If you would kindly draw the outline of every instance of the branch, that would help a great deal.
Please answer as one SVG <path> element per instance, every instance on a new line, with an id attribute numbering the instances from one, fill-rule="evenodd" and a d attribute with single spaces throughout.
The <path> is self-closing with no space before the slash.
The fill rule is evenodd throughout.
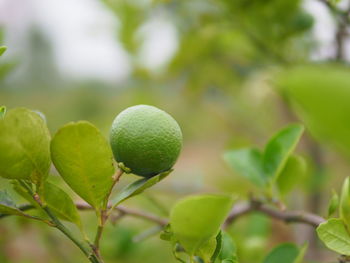
<path id="1" fill-rule="evenodd" d="M 302 223 L 307 224 L 311 226 L 316 227 L 320 224 L 325 221 L 325 219 L 317 215 L 303 211 L 284 211 L 278 210 L 267 205 L 266 205 L 259 201 L 254 200 L 248 203 L 240 203 L 236 204 L 227 218 L 224 224 L 224 228 L 226 228 L 236 220 L 236 219 L 249 213 L 257 211 L 265 214 L 272 218 L 283 221 L 287 223 Z"/>

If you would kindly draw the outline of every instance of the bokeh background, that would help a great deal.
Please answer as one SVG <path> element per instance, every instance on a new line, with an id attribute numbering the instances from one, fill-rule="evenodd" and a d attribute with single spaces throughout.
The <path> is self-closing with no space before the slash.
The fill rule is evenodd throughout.
<path id="1" fill-rule="evenodd" d="M 85 120 L 91 121 L 108 136 L 109 128 L 115 116 L 126 107 L 137 104 L 151 104 L 167 111 L 179 122 L 184 134 L 184 148 L 171 176 L 154 188 L 126 203 L 130 207 L 140 208 L 165 217 L 174 202 L 183 196 L 201 192 L 219 192 L 236 193 L 243 199 L 256 190 L 252 185 L 226 166 L 222 158 L 224 150 L 254 145 L 262 147 L 273 134 L 288 123 L 296 122 L 305 123 L 307 130 L 297 151 L 307 162 L 307 171 L 286 201 L 290 209 L 305 209 L 325 216 L 332 189 L 339 191 L 342 182 L 349 173 L 350 127 L 350 72 L 347 67 L 350 58 L 349 19 L 350 1 L 346 0 L 162 0 L 0 0 L 0 44 L 9 47 L 0 60 L 0 103 L 10 108 L 22 106 L 40 111 L 45 115 L 52 134 L 61 126 L 70 121 Z M 0 263 L 30 263 L 86 262 L 80 252 L 58 232 L 38 223 L 12 217 L 0 221 Z M 286 225 L 256 213 L 236 221 L 229 230 L 237 244 L 240 263 L 260 262 L 278 242 L 310 243 L 306 262 L 331 262 L 337 256 L 326 250 L 316 239 L 313 229 L 306 226 Z M 176 262 L 173 258 L 170 245 L 160 239 L 152 224 L 135 218 L 124 217 L 115 226 L 108 224 L 102 242 L 102 252 L 107 262 L 140 263 Z M 92 213 L 83 211 L 84 223 L 92 237 L 96 221 Z M 53 169 L 51 178 L 69 191 Z M 137 177 L 130 175 L 123 178 L 119 188 Z M 154 235 L 143 240 L 144 231 L 155 231 Z M 8 183 L 1 179 L 0 188 L 7 188 Z"/>

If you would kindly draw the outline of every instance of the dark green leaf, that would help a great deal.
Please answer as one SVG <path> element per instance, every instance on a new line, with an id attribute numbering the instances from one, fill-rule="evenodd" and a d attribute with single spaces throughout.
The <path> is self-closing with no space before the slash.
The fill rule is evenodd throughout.
<path id="1" fill-rule="evenodd" d="M 285 243 L 278 246 L 273 249 L 267 256 L 264 260 L 263 263 L 282 263 L 280 262 L 287 263 L 294 263 L 297 258 L 298 258 L 299 252 L 299 248 L 294 244 L 289 243 Z"/>
<path id="2" fill-rule="evenodd" d="M 224 154 L 224 159 L 234 171 L 245 177 L 251 181 L 255 184 L 259 186 L 263 186 L 265 184 L 264 179 L 262 168 L 262 155 L 260 151 L 256 149 L 252 148 L 248 148 L 244 149 L 234 150 L 229 151 Z"/>
<path id="3" fill-rule="evenodd" d="M 47 127 L 44 121 L 37 114 L 30 110 L 23 108 L 18 108 L 8 111 L 4 118 L 0 120 L 0 176 L 10 179 L 26 179 L 40 185 L 46 178 L 48 174 L 51 162 L 49 145 L 50 141 L 50 135 Z"/>
<path id="4" fill-rule="evenodd" d="M 117 206 L 118 205 L 124 201 L 132 197 L 141 193 L 147 189 L 151 187 L 162 180 L 170 174 L 172 170 L 169 171 L 165 172 L 164 172 L 150 178 L 144 178 L 136 181 L 128 185 L 123 189 L 112 199 L 113 207 Z"/>
<path id="5" fill-rule="evenodd" d="M 51 143 L 51 153 L 53 162 L 58 171 L 67 184 L 80 196 L 93 207 L 98 208 L 102 207 L 102 202 L 107 196 L 113 184 L 112 177 L 115 171 L 113 164 L 113 157 L 112 152 L 106 140 L 97 128 L 90 123 L 85 121 L 81 121 L 76 123 L 70 123 L 61 128 L 55 135 Z"/>
<path id="6" fill-rule="evenodd" d="M 175 237 L 184 248 L 189 255 L 195 255 L 196 250 L 218 234 L 221 225 L 224 221 L 232 206 L 233 202 L 232 197 L 221 195 L 211 195 L 200 195 L 188 197 L 178 202 L 173 208 L 171 212 L 170 219 L 171 228 Z"/>
<path id="7" fill-rule="evenodd" d="M 301 125 L 295 124 L 288 126 L 280 131 L 274 136 L 270 140 L 267 144 L 265 148 L 263 159 L 263 167 L 265 175 L 268 180 L 276 181 L 279 175 L 283 169 L 289 157 L 294 150 L 301 136 L 304 129 Z"/>
<path id="8" fill-rule="evenodd" d="M 224 232 L 222 232 L 222 246 L 219 258 L 222 262 L 227 262 L 238 263 L 237 255 L 236 246 L 232 238 L 228 233 Z"/>
<path id="9" fill-rule="evenodd" d="M 335 219 L 333 218 L 319 225 L 317 229 L 316 229 L 318 236 L 327 247 L 332 250 L 340 254 L 346 255 L 350 255 L 350 237 L 348 231 L 347 231 L 343 220 L 339 219 Z"/>

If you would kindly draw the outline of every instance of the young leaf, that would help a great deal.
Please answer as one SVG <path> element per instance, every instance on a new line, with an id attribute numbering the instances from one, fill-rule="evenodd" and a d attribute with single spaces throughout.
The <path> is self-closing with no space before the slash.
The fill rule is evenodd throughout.
<path id="1" fill-rule="evenodd" d="M 273 181 L 277 180 L 280 173 L 283 169 L 290 155 L 295 148 L 301 136 L 304 129 L 302 125 L 294 124 L 288 126 L 280 131 L 274 136 L 270 140 L 267 144 L 265 148 L 263 159 L 263 168 L 266 178 Z"/>
<path id="2" fill-rule="evenodd" d="M 174 234 L 174 236 L 184 248 L 189 255 L 195 255 L 196 250 L 218 234 L 221 225 L 224 221 L 232 206 L 233 202 L 232 197 L 221 195 L 200 195 L 188 197 L 178 202 L 173 208 L 171 212 L 170 219 L 171 228 Z"/>
<path id="3" fill-rule="evenodd" d="M 15 204 L 11 198 L 7 193 L 7 192 L 2 190 L 1 192 L 0 190 L 0 213 L 3 214 L 8 214 L 12 215 L 25 216 L 25 215 L 22 211 L 17 208 Z"/>
<path id="4" fill-rule="evenodd" d="M 328 218 L 332 216 L 337 210 L 339 206 L 339 197 L 337 193 L 333 190 L 333 193 L 328 206 L 328 214 L 327 216 Z"/>
<path id="5" fill-rule="evenodd" d="M 294 187 L 296 185 L 300 182 L 304 175 L 306 170 L 306 164 L 304 160 L 301 156 L 297 155 L 291 155 L 288 159 L 281 173 L 280 174 L 277 179 L 277 184 L 279 191 L 279 193 L 283 196 L 284 196 L 290 192 Z"/>
<path id="6" fill-rule="evenodd" d="M 330 249 L 340 254 L 346 255 L 350 255 L 350 236 L 344 224 L 343 220 L 333 218 L 319 225 L 317 229 L 316 229 L 318 236 L 325 245 Z"/>
<path id="7" fill-rule="evenodd" d="M 43 193 L 43 203 L 47 205 L 57 216 L 64 220 L 71 222 L 75 224 L 81 229 L 81 220 L 76 207 L 69 195 L 57 186 L 49 182 L 45 182 Z"/>
<path id="8" fill-rule="evenodd" d="M 6 106 L 1 106 L 0 109 L 0 119 L 3 119 L 5 117 L 6 111 Z"/>
<path id="9" fill-rule="evenodd" d="M 92 206 L 97 209 L 101 207 L 102 201 L 106 198 L 113 183 L 112 177 L 114 173 L 113 158 L 112 152 L 106 140 L 97 128 L 90 123 L 85 121 L 80 121 L 76 123 L 70 123 L 61 128 L 55 135 L 51 143 L 51 153 L 53 162 L 57 170 L 68 185 L 81 197 Z"/>
<path id="10" fill-rule="evenodd" d="M 295 261 L 298 257 L 299 255 L 299 249 L 295 244 L 289 243 L 284 243 L 274 248 L 267 256 L 264 260 L 263 263 L 279 263 L 283 262 L 284 263 L 295 263 Z"/>
<path id="11" fill-rule="evenodd" d="M 48 129 L 44 121 L 37 114 L 30 110 L 23 108 L 18 108 L 8 111 L 4 118 L 0 120 L 0 176 L 10 179 L 25 179 L 30 180 L 36 184 L 41 184 L 46 178 L 51 164 L 49 145 L 50 137 Z"/>
<path id="12" fill-rule="evenodd" d="M 200 257 L 204 262 L 214 262 L 210 260 L 214 254 L 218 244 L 217 245 L 217 240 L 215 236 L 211 238 L 197 249 L 195 253 L 195 255 Z"/>
<path id="13" fill-rule="evenodd" d="M 239 263 L 238 262 L 237 255 L 236 246 L 232 238 L 228 233 L 224 232 L 222 232 L 222 236 L 221 238 L 222 240 L 221 251 L 219 255 L 219 259 L 223 262 Z"/>
<path id="14" fill-rule="evenodd" d="M 350 226 L 350 188 L 349 177 L 347 177 L 344 181 L 340 198 L 339 208 L 340 216 L 344 221 L 349 228 Z"/>
<path id="15" fill-rule="evenodd" d="M 151 187 L 162 180 L 170 174 L 171 170 L 170 171 L 164 172 L 150 178 L 144 178 L 136 181 L 128 185 L 123 189 L 112 199 L 113 207 L 117 206 L 118 205 L 124 201 L 132 197 L 141 193 L 147 189 Z"/>
<path id="16" fill-rule="evenodd" d="M 0 56 L 4 55 L 3 54 L 7 49 L 7 47 L 5 46 L 0 46 Z"/>
<path id="17" fill-rule="evenodd" d="M 264 179 L 262 168 L 262 155 L 260 151 L 256 149 L 252 148 L 244 148 L 246 149 L 233 150 L 229 151 L 224 154 L 224 159 L 232 169 L 248 179 L 258 186 L 262 186 L 265 184 Z"/>
<path id="18" fill-rule="evenodd" d="M 306 242 L 299 250 L 298 256 L 296 258 L 293 262 L 294 263 L 303 263 L 303 260 L 308 247 L 308 245 Z"/>

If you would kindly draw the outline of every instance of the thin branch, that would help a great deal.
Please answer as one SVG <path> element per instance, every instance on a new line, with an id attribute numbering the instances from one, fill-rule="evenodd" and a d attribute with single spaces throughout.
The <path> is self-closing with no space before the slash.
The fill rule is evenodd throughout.
<path id="1" fill-rule="evenodd" d="M 302 223 L 307 224 L 311 226 L 316 227 L 320 224 L 325 221 L 325 219 L 317 215 L 303 211 L 284 211 L 278 210 L 269 206 L 258 201 L 254 200 L 254 201 L 236 204 L 227 218 L 225 222 L 224 227 L 226 228 L 236 220 L 236 219 L 249 213 L 257 211 L 265 214 L 272 218 L 283 221 L 287 223 Z"/>

